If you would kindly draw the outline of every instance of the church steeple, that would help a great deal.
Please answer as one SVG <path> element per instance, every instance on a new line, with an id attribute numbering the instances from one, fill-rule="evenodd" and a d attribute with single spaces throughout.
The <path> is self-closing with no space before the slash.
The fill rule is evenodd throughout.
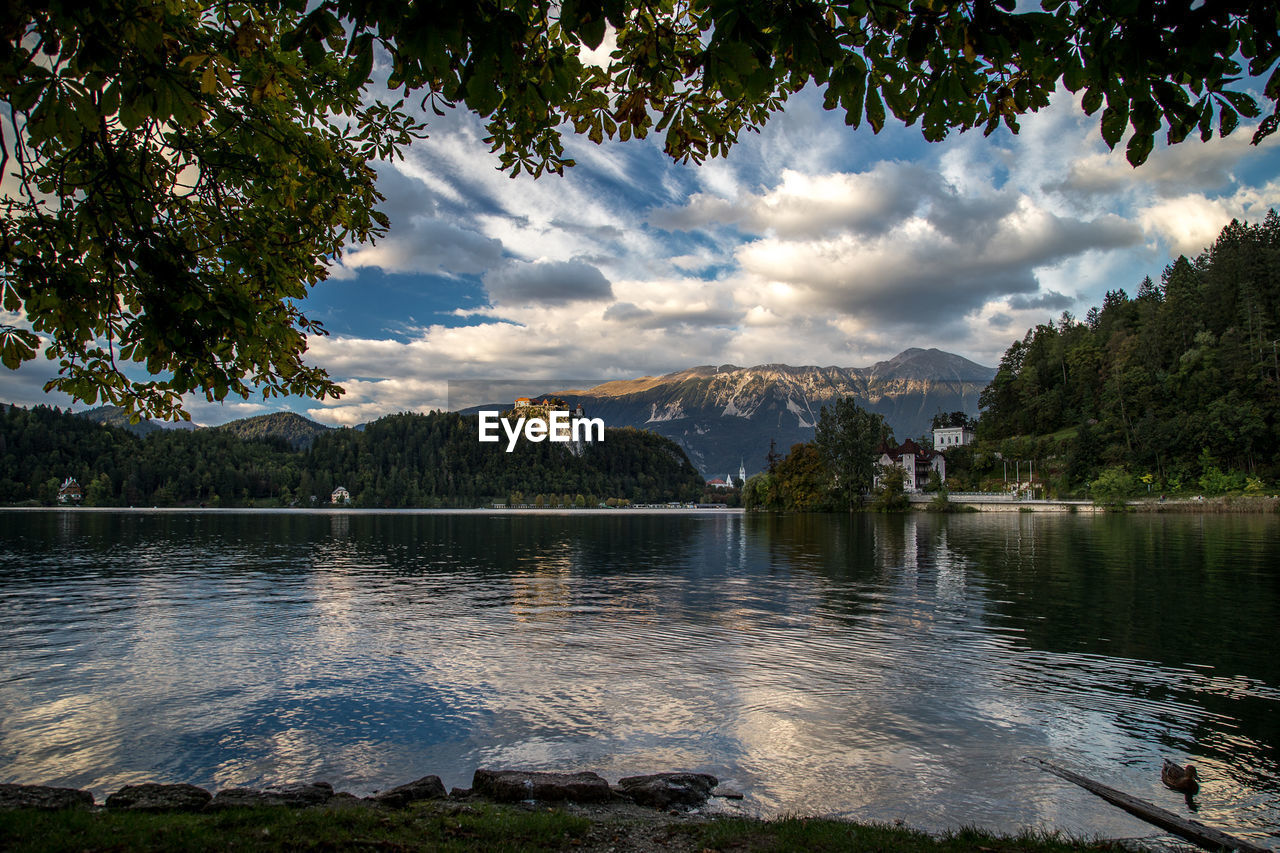
<path id="1" fill-rule="evenodd" d="M 742 457 L 740 457 L 739 480 L 740 484 L 744 484 L 746 479 L 745 467 L 743 462 Z"/>

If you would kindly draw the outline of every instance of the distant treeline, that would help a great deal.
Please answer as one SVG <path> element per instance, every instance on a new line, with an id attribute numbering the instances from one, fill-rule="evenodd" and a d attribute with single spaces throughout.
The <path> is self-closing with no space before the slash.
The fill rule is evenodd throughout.
<path id="1" fill-rule="evenodd" d="M 995 378 L 981 396 L 980 442 L 992 448 L 1009 441 L 1005 456 L 1055 458 L 1062 488 L 1092 481 L 1105 469 L 1144 477 L 1158 489 L 1194 488 L 1221 477 L 1237 478 L 1220 490 L 1280 477 L 1280 255 L 1280 217 L 1272 210 L 1260 226 L 1231 222 L 1208 250 L 1193 260 L 1182 257 L 1166 268 L 1158 284 L 1147 277 L 1131 298 L 1123 289 L 1108 292 L 1101 307 L 1090 309 L 1082 323 L 1065 313 L 1058 322 L 1035 327 L 1005 352 Z M 1040 447 L 1026 437 L 1054 438 Z"/>
<path id="2" fill-rule="evenodd" d="M 590 505 L 612 498 L 637 502 L 694 501 L 703 493 L 703 481 L 677 444 L 653 433 L 627 428 L 606 430 L 605 442 L 585 445 L 578 456 L 561 443 L 522 441 L 511 454 L 498 445 L 477 442 L 476 418 L 447 413 L 392 415 L 368 424 L 364 430 L 332 430 L 316 436 L 309 449 L 295 449 L 288 439 L 267 436 L 245 440 L 225 430 L 157 431 L 143 437 L 48 407 L 28 408 L 6 407 L 0 415 L 0 504 L 54 504 L 62 480 L 73 476 L 83 488 L 85 504 L 104 506 L 199 505 L 220 506 L 313 504 L 327 502 L 336 486 L 348 489 L 353 505 L 369 507 L 477 506 L 518 496 L 533 504 L 538 495 Z"/>

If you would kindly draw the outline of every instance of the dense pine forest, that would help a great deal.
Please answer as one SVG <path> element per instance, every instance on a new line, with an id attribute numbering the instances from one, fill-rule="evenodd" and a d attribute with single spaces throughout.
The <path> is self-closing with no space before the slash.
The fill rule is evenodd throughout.
<path id="1" fill-rule="evenodd" d="M 704 482 L 677 445 L 655 434 L 632 429 L 607 429 L 604 443 L 585 445 L 580 455 L 571 454 L 564 444 L 521 442 L 511 454 L 498 445 L 478 443 L 475 418 L 450 413 L 404 414 L 385 417 L 360 430 L 329 430 L 316 435 L 309 448 L 295 448 L 295 441 L 280 437 L 242 438 L 227 429 L 162 430 L 141 436 L 48 407 L 6 407 L 0 414 L 0 504 L 54 504 L 61 481 L 72 476 L 83 486 L 85 504 L 103 506 L 233 506 L 308 505 L 327 502 L 336 486 L 348 489 L 353 505 L 368 507 L 482 506 L 493 501 L 551 505 L 593 506 L 604 501 L 660 502 L 698 499 Z"/>
<path id="2" fill-rule="evenodd" d="M 1109 470 L 1112 477 L 1124 474 L 1171 491 L 1217 485 L 1214 492 L 1274 481 L 1280 473 L 1280 218 L 1273 209 L 1260 226 L 1232 222 L 1209 249 L 1194 259 L 1182 257 L 1165 269 L 1159 283 L 1145 278 L 1132 297 L 1121 289 L 1108 292 L 1101 307 L 1091 309 L 1082 322 L 1065 313 L 1058 322 L 1036 326 L 1004 353 L 997 376 L 981 396 L 980 442 L 1023 458 L 1038 457 L 1051 465 L 1059 492 L 1079 487 Z"/>

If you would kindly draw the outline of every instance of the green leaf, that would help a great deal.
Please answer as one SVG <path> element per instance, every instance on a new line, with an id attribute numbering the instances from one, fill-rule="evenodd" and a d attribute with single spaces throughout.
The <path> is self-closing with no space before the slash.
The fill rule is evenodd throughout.
<path id="1" fill-rule="evenodd" d="M 1252 97 L 1244 93 L 1233 91 L 1224 91 L 1222 93 L 1233 106 L 1239 114 L 1247 118 L 1256 118 L 1260 113 L 1258 106 Z"/>
<path id="2" fill-rule="evenodd" d="M 936 37 L 936 32 L 925 16 L 916 17 L 907 41 L 907 58 L 914 63 L 919 63 L 923 60 L 930 45 Z"/>
<path id="3" fill-rule="evenodd" d="M 359 89 L 363 87 L 370 77 L 373 64 L 373 54 L 372 35 L 364 34 L 352 40 L 353 59 L 347 73 L 347 85 L 353 89 Z"/>
<path id="4" fill-rule="evenodd" d="M 866 98 L 866 116 L 868 123 L 875 133 L 879 133 L 885 124 L 886 113 L 877 88 L 873 85 L 867 89 Z"/>
<path id="5" fill-rule="evenodd" d="M 1102 92 L 1096 88 L 1090 88 L 1086 92 L 1082 100 L 1082 108 L 1086 114 L 1091 115 L 1101 107 L 1103 100 Z"/>
<path id="6" fill-rule="evenodd" d="M 1087 77 L 1085 70 L 1078 60 L 1073 57 L 1069 62 L 1063 74 L 1063 82 L 1067 89 L 1073 93 L 1079 91 L 1085 84 Z"/>
<path id="7" fill-rule="evenodd" d="M 1212 102 L 1207 98 L 1203 98 L 1198 105 L 1200 108 L 1200 118 L 1198 124 L 1202 141 L 1207 141 L 1212 138 L 1212 125 L 1213 111 Z"/>
<path id="8" fill-rule="evenodd" d="M 1273 101 L 1280 100 L 1280 64 L 1276 68 L 1272 73 L 1267 82 L 1264 88 L 1264 96 Z"/>
<path id="9" fill-rule="evenodd" d="M 1127 106 L 1124 110 L 1109 107 L 1104 111 L 1101 121 L 1101 133 L 1104 141 L 1112 150 L 1122 137 L 1127 126 L 1128 116 Z"/>
<path id="10" fill-rule="evenodd" d="M 1225 137 L 1234 131 L 1238 123 L 1238 115 L 1234 110 L 1227 106 L 1223 105 L 1220 110 L 1219 127 L 1219 137 Z"/>
<path id="11" fill-rule="evenodd" d="M 1145 162 L 1153 147 L 1154 138 L 1152 134 L 1136 133 L 1130 139 L 1126 149 L 1126 158 L 1131 165 L 1136 167 Z"/>
<path id="12" fill-rule="evenodd" d="M 562 0 L 559 12 L 559 25 L 564 31 L 571 32 L 577 32 L 579 24 L 578 7 L 576 0 Z"/>
<path id="13" fill-rule="evenodd" d="M 331 49 L 341 50 L 345 44 L 345 29 L 342 23 L 326 5 L 317 10 L 316 23 Z"/>
<path id="14" fill-rule="evenodd" d="M 36 103 L 48 84 L 49 78 L 42 77 L 27 81 L 16 88 L 10 102 L 14 110 L 19 111 L 27 110 Z"/>
<path id="15" fill-rule="evenodd" d="M 120 87 L 116 81 L 112 81 L 103 91 L 99 100 L 100 104 L 100 110 L 104 116 L 111 116 L 116 114 L 119 108 L 120 102 Z"/>
<path id="16" fill-rule="evenodd" d="M 854 73 L 850 81 L 850 90 L 847 96 L 841 97 L 841 104 L 846 110 L 845 124 L 855 128 L 859 127 L 861 122 L 866 91 L 867 77 L 865 73 Z"/>
<path id="17" fill-rule="evenodd" d="M 471 76 L 466 85 L 466 104 L 481 116 L 488 116 L 494 112 L 502 101 L 502 92 L 496 82 L 493 55 L 486 52 L 481 54 L 478 60 L 473 61 L 469 69 Z"/>
<path id="18" fill-rule="evenodd" d="M 22 362 L 33 359 L 40 342 L 38 337 L 30 331 L 13 328 L 0 328 L 0 362 L 7 368 L 14 370 L 18 369 Z"/>
<path id="19" fill-rule="evenodd" d="M 600 15 L 595 18 L 581 21 L 577 32 L 585 45 L 593 50 L 599 47 L 603 40 L 606 28 L 606 19 Z"/>
<path id="20" fill-rule="evenodd" d="M 1270 116 L 1266 117 L 1259 125 L 1251 141 L 1254 146 L 1258 145 L 1262 140 L 1275 133 L 1280 126 L 1280 112 L 1273 112 Z"/>

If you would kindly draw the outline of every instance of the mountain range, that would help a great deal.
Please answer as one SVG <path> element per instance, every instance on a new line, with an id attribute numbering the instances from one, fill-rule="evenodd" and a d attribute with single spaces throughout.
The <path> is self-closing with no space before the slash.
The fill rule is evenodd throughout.
<path id="1" fill-rule="evenodd" d="M 236 420 L 217 426 L 208 428 L 229 432 L 242 439 L 274 438 L 284 440 L 296 449 L 308 447 L 317 435 L 327 432 L 334 428 L 316 422 L 292 412 L 277 412 L 269 414 Z M 142 436 L 166 429 L 188 430 L 205 428 L 188 421 L 169 422 L 141 419 L 131 424 L 129 415 L 123 408 L 112 406 L 102 406 L 97 408 L 77 413 L 78 416 L 98 423 L 123 429 Z"/>
<path id="2" fill-rule="evenodd" d="M 783 456 L 794 443 L 812 440 L 822 406 L 851 395 L 864 409 L 883 414 L 899 440 L 927 435 L 935 413 L 961 411 L 977 416 L 979 395 L 997 371 L 942 350 L 913 348 L 864 369 L 773 364 L 748 367 L 729 365 L 696 367 L 660 376 L 610 382 L 587 389 L 547 391 L 572 402 L 580 402 L 589 417 L 601 417 L 609 427 L 630 426 L 654 431 L 680 443 L 695 466 L 708 478 L 733 474 L 736 482 L 740 464 L 749 475 L 764 469 L 771 439 Z"/>

